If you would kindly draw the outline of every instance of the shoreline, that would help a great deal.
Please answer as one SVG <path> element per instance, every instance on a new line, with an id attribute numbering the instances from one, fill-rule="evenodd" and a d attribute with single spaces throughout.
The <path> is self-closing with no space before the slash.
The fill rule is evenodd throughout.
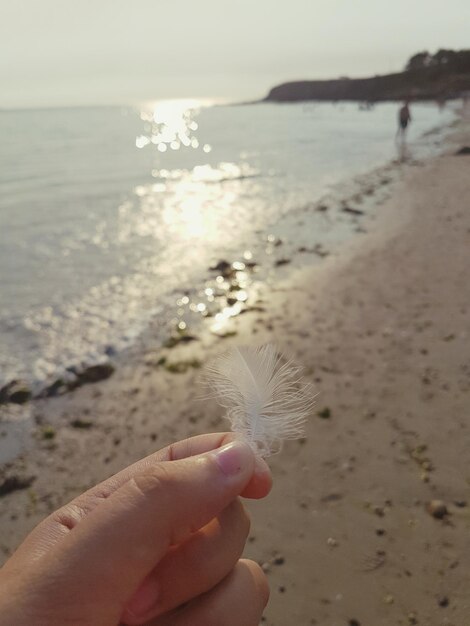
<path id="1" fill-rule="evenodd" d="M 152 318 L 133 344 L 122 350 L 96 360 L 65 366 L 52 377 L 40 383 L 14 378 L 0 388 L 0 423 L 2 430 L 0 441 L 0 467 L 13 461 L 35 447 L 35 431 L 43 427 L 42 420 L 36 417 L 36 405 L 72 394 L 81 387 L 91 385 L 93 389 L 109 378 L 121 377 L 121 370 L 127 371 L 129 365 L 145 363 L 173 374 L 183 373 L 189 369 L 198 369 L 207 359 L 207 349 L 217 350 L 217 342 L 245 333 L 238 330 L 242 316 L 250 324 L 257 313 L 265 313 L 264 298 L 269 299 L 302 272 L 314 272 L 326 277 L 331 260 L 349 259 L 369 229 L 382 233 L 386 227 L 377 226 L 376 221 L 384 220 L 379 208 L 393 193 L 400 180 L 409 168 L 422 163 L 418 160 L 396 158 L 366 172 L 337 183 L 330 191 L 307 205 L 285 215 L 283 221 L 287 226 L 287 236 L 282 238 L 269 234 L 269 225 L 263 233 L 252 261 L 239 257 L 221 260 L 206 269 L 206 278 L 201 277 L 199 283 L 187 290 L 183 287 L 178 290 L 180 297 L 165 318 L 162 331 L 160 318 Z M 317 216 L 324 217 L 331 223 L 332 232 L 343 229 L 343 235 L 326 247 L 322 242 L 312 247 L 296 246 L 295 237 L 300 221 L 304 224 Z M 203 300 L 206 288 L 213 290 L 212 304 L 206 301 L 207 311 L 192 310 L 194 298 Z M 230 315 L 223 317 L 221 325 L 216 318 L 227 310 Z M 453 123 L 444 129 L 444 141 L 448 136 Z M 20 399 L 8 402 L 8 392 Z M 239 293 L 246 294 L 246 299 L 236 300 Z M 185 325 L 183 329 L 178 328 L 180 321 Z"/>
<path id="2" fill-rule="evenodd" d="M 158 276 L 165 276 L 165 257 L 155 265 L 158 274 L 148 273 L 144 262 L 130 272 L 117 275 L 117 281 L 106 278 L 88 282 L 84 290 L 78 288 L 76 297 L 60 299 L 50 307 L 50 297 L 45 295 L 38 307 L 22 311 L 12 306 L 12 317 L 2 318 L 1 342 L 4 348 L 0 389 L 14 379 L 24 380 L 33 395 L 60 393 L 69 386 L 73 388 L 88 376 L 87 368 L 116 358 L 144 342 L 144 338 L 158 336 L 163 344 L 172 333 L 171 320 L 179 315 L 175 301 L 187 295 L 211 309 L 215 308 L 206 298 L 204 287 L 213 287 L 208 266 L 224 258 L 229 261 L 244 261 L 244 250 L 250 250 L 258 265 L 249 281 L 278 280 L 277 274 L 283 279 L 293 265 L 310 264 L 308 257 L 321 261 L 325 248 L 349 238 L 357 225 L 353 220 L 364 221 L 368 216 L 358 216 L 359 211 L 373 212 L 379 198 L 391 192 L 386 188 L 390 178 L 399 177 L 401 168 L 392 162 L 394 154 L 393 137 L 389 136 L 374 162 L 371 157 L 362 159 L 325 178 L 313 176 L 315 182 L 298 193 L 292 182 L 284 187 L 291 190 L 274 211 L 266 210 L 265 216 L 250 227 L 239 221 L 236 234 L 228 233 L 226 245 L 219 245 L 214 241 L 205 247 L 204 260 L 188 268 L 178 277 L 177 269 L 181 265 L 167 258 L 169 279 L 160 288 Z M 413 153 L 410 159 L 421 159 L 436 151 L 436 146 L 448 129 L 449 120 L 456 114 L 450 109 L 448 114 L 427 125 L 427 132 L 418 131 L 410 146 Z M 194 325 L 196 315 L 185 307 L 185 321 L 189 326 Z M 103 299 L 108 305 L 102 316 L 96 313 L 97 303 Z M 341 207 L 350 208 L 357 213 L 341 213 Z M 274 175 L 266 170 L 265 174 L 269 180 Z M 382 178 L 386 183 L 384 189 L 377 189 L 382 183 Z M 251 192 L 249 184 L 241 195 Z M 276 184 L 266 181 L 268 190 Z M 27 278 L 23 278 L 20 285 L 27 285 Z M 103 263 L 98 255 L 94 263 Z M 370 154 L 365 144 L 363 154 Z M 80 267 L 80 256 L 75 261 Z"/>
<path id="3" fill-rule="evenodd" d="M 349 218 L 339 243 L 347 247 L 349 240 L 359 227 L 359 221 L 369 221 L 368 210 L 381 203 L 390 193 L 386 187 L 395 182 L 403 163 L 393 159 L 371 170 L 335 183 L 329 192 L 320 194 L 318 198 L 282 216 L 281 221 L 289 231 L 287 238 L 272 234 L 272 225 L 267 224 L 262 231 L 257 231 L 248 259 L 241 255 L 215 259 L 213 265 L 202 270 L 196 284 L 179 286 L 173 293 L 180 295 L 179 301 L 186 296 L 203 298 L 205 288 L 211 288 L 218 292 L 212 306 L 207 305 L 207 312 L 214 316 L 224 308 L 224 289 L 231 297 L 238 283 L 242 283 L 248 292 L 248 301 L 256 300 L 251 292 L 256 292 L 258 285 L 285 279 L 293 267 L 313 265 L 309 261 L 305 262 L 308 257 L 321 259 L 331 253 L 320 243 L 312 247 L 303 246 L 300 250 L 295 247 L 295 230 L 300 220 L 323 214 L 330 220 L 335 220 L 334 228 L 340 229 L 340 222 Z M 28 379 L 19 373 L 0 382 L 0 408 L 8 403 L 8 386 L 15 383 L 26 398 L 34 400 L 61 395 L 89 382 L 97 382 L 101 373 L 95 374 L 96 381 L 86 380 L 95 376 L 89 370 L 102 365 L 119 366 L 119 362 L 125 361 L 129 353 L 134 354 L 140 350 L 148 337 L 154 335 L 155 328 L 159 326 L 159 347 L 163 349 L 169 343 L 184 339 L 184 335 L 204 332 L 204 313 L 190 309 L 189 302 L 180 303 L 175 298 L 175 304 L 165 312 L 166 327 L 162 332 L 160 316 L 149 317 L 138 333 L 133 343 L 116 349 L 111 345 L 109 354 L 104 353 L 91 360 L 58 364 L 53 375 L 43 379 Z M 187 331 L 183 333 L 169 320 L 176 319 L 180 308 L 185 308 L 184 318 Z M 218 274 L 229 283 L 220 286 L 213 283 Z M 241 301 L 240 314 L 250 307 L 245 301 Z M 286 230 L 282 226 L 276 230 Z M 245 266 L 240 273 L 241 264 Z"/>
<path id="4" fill-rule="evenodd" d="M 274 489 L 268 500 L 249 504 L 253 522 L 248 554 L 263 563 L 271 581 L 272 593 L 265 621 L 266 625 L 340 623 L 416 623 L 463 626 L 469 610 L 468 531 L 470 527 L 470 507 L 457 505 L 470 500 L 466 471 L 470 460 L 466 443 L 470 386 L 468 350 L 470 295 L 465 269 L 468 258 L 468 158 L 454 156 L 456 148 L 470 143 L 468 124 L 461 123 L 448 143 L 448 154 L 431 158 L 421 166 L 408 168 L 366 232 L 349 240 L 347 248 L 329 256 L 315 266 L 296 270 L 272 287 L 262 287 L 253 310 L 234 319 L 234 334 L 221 339 L 208 333 L 167 350 L 169 363 L 187 363 L 178 371 L 161 366 L 162 351 L 149 346 L 141 355 L 131 355 L 108 380 L 83 386 L 56 398 L 36 400 L 31 403 L 32 448 L 3 468 L 2 477 L 17 478 L 24 487 L 2 496 L 0 515 L 2 561 L 32 527 L 47 514 L 93 484 L 175 439 L 227 427 L 215 402 L 196 402 L 200 365 L 217 352 L 237 343 L 275 341 L 305 369 L 305 376 L 320 394 L 304 440 L 288 443 L 281 455 L 272 458 Z M 426 510 L 426 501 L 442 498 L 449 512 L 443 520 L 433 519 Z"/>
<path id="5" fill-rule="evenodd" d="M 350 238 L 361 232 L 363 222 L 368 229 L 370 219 L 375 219 L 378 208 L 393 192 L 394 185 L 409 166 L 418 165 L 436 154 L 436 139 L 423 148 L 422 142 L 425 137 L 438 135 L 438 139 L 445 142 L 458 117 L 448 124 L 430 129 L 417 138 L 405 152 L 375 167 L 337 181 L 313 200 L 281 215 L 277 223 L 267 224 L 252 237 L 250 257 L 246 259 L 242 254 L 229 256 L 228 261 L 213 255 L 214 267 L 217 263 L 246 264 L 246 276 L 242 277 L 247 289 L 248 300 L 254 300 L 249 290 L 256 292 L 260 283 L 276 283 L 290 275 L 292 268 L 313 266 L 312 258 L 319 262 L 330 253 L 337 254 L 340 247 L 348 247 Z M 32 378 L 18 372 L 0 380 L 0 411 L 8 402 L 9 386 L 13 384 L 13 392 L 32 400 L 60 395 L 87 383 L 106 378 L 129 355 L 143 349 L 144 344 L 157 333 L 161 346 L 183 339 L 182 334 L 191 336 L 203 329 L 205 313 L 215 315 L 223 309 L 224 304 L 219 298 L 224 295 L 218 285 L 213 284 L 217 274 L 211 271 L 211 267 L 206 267 L 200 274 L 195 284 L 179 286 L 173 293 L 202 300 L 207 308 L 201 313 L 181 304 L 169 305 L 167 293 L 161 295 L 165 305 L 163 325 L 161 315 L 152 314 L 142 319 L 130 333 L 132 338 L 121 344 L 119 340 L 101 346 L 89 347 L 94 356 L 77 360 L 57 362 L 53 371 L 48 377 Z M 296 246 L 296 239 L 302 231 L 313 232 L 319 230 L 319 243 Z M 226 279 L 235 278 L 228 286 L 229 296 L 233 296 L 233 288 L 237 286 L 237 273 L 225 268 L 220 274 Z M 212 306 L 206 301 L 204 291 L 207 287 L 219 291 Z M 186 325 L 186 333 L 181 333 L 172 321 L 178 319 L 179 314 Z M 314 220 L 323 216 L 326 222 L 331 222 L 330 231 Z M 185 308 L 184 313 L 177 313 L 181 308 Z"/>

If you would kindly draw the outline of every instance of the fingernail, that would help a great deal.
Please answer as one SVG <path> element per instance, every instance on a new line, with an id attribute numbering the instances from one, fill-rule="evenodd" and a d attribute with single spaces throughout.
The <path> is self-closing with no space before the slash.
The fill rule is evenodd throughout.
<path id="1" fill-rule="evenodd" d="M 213 453 L 216 461 L 219 467 L 224 474 L 228 476 L 232 476 L 240 473 L 245 465 L 253 455 L 250 447 L 246 443 L 239 441 L 234 441 L 219 449 Z"/>
<path id="2" fill-rule="evenodd" d="M 126 608 L 126 613 L 132 617 L 143 617 L 157 602 L 159 595 L 159 588 L 157 582 L 153 579 L 149 577 L 143 583 L 131 599 Z"/>

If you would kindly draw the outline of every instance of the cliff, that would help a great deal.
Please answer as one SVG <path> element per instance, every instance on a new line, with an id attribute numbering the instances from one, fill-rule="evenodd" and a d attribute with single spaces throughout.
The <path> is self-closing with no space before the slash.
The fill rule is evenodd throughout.
<path id="1" fill-rule="evenodd" d="M 434 55 L 424 52 L 414 55 L 408 62 L 404 71 L 397 73 L 357 79 L 344 78 L 329 80 L 313 80 L 290 82 L 279 85 L 271 89 L 264 101 L 283 102 L 318 100 L 335 101 L 342 100 L 375 102 L 411 99 L 416 100 L 435 100 L 459 97 L 463 92 L 470 91 L 470 50 L 457 51 L 440 50 Z"/>

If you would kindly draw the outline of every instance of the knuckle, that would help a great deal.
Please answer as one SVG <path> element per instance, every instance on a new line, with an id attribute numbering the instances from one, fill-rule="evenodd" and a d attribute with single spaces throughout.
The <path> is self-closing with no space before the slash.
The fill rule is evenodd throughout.
<path id="1" fill-rule="evenodd" d="M 130 487 L 134 490 L 141 496 L 145 497 L 156 491 L 165 491 L 171 488 L 174 483 L 174 478 L 169 470 L 164 463 L 159 463 L 143 472 L 134 476 L 130 479 Z"/>
<path id="2" fill-rule="evenodd" d="M 77 503 L 72 502 L 53 513 L 51 517 L 53 523 L 57 524 L 68 530 L 71 530 L 76 527 L 79 522 L 88 514 L 89 510 L 88 508 Z"/>
<path id="3" fill-rule="evenodd" d="M 84 518 L 95 508 L 102 502 L 108 498 L 110 494 L 109 490 L 96 488 L 93 493 L 83 494 L 51 514 L 47 521 L 57 524 L 69 530 L 71 530 L 77 526 L 80 521 Z"/>

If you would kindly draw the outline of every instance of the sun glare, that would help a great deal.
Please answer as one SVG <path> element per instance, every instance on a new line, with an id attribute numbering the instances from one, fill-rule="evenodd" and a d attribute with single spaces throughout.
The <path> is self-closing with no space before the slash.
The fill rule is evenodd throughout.
<path id="1" fill-rule="evenodd" d="M 177 150 L 183 147 L 199 148 L 199 142 L 193 133 L 198 129 L 198 125 L 193 118 L 202 108 L 214 105 L 215 101 L 207 99 L 202 100 L 194 99 L 173 99 L 171 100 L 164 100 L 148 103 L 142 106 L 140 116 L 147 125 L 148 134 L 136 137 L 136 147 L 142 148 L 151 143 L 157 146 L 159 151 L 163 152 L 168 149 Z M 208 151 L 205 144 L 204 150 Z"/>

